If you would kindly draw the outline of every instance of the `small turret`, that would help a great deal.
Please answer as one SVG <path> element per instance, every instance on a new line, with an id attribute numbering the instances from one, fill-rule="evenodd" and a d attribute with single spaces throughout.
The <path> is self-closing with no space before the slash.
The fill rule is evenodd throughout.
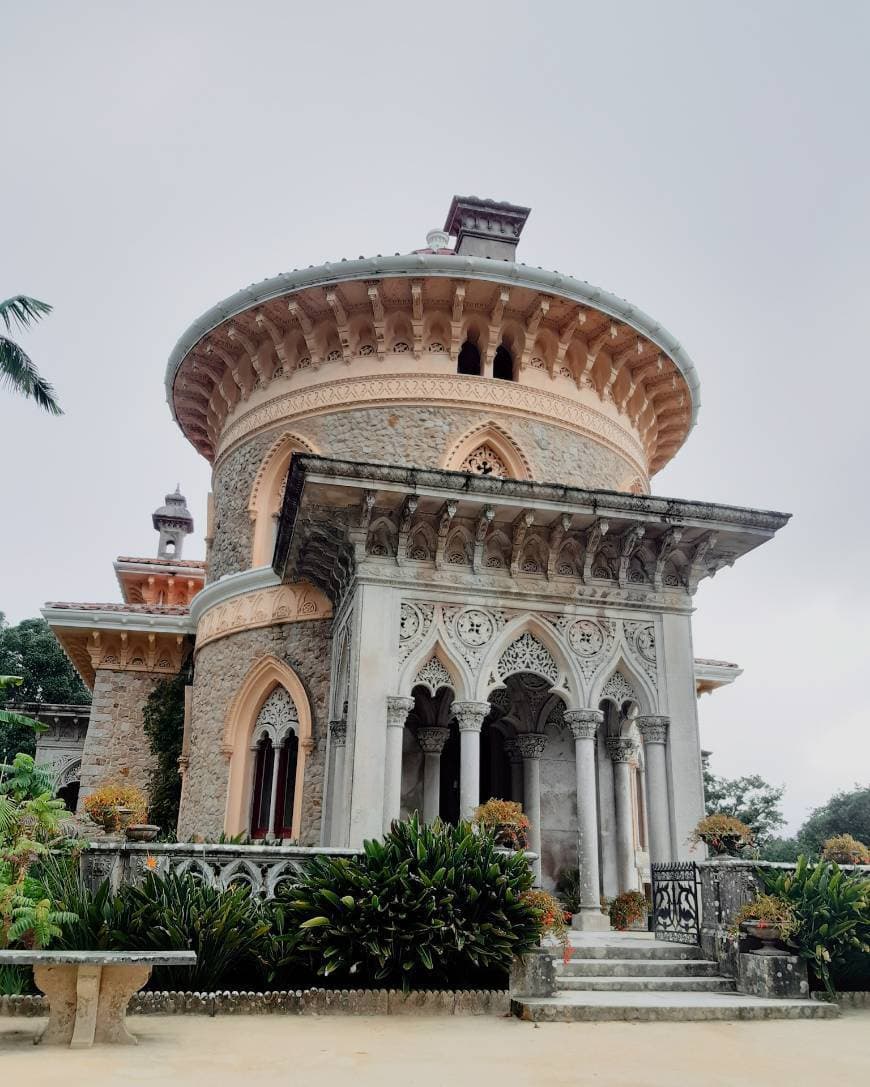
<path id="1" fill-rule="evenodd" d="M 159 533 L 158 558 L 179 559 L 182 554 L 184 538 L 194 530 L 193 518 L 186 505 L 186 498 L 180 493 L 179 484 L 174 492 L 165 496 L 165 504 L 153 512 L 152 518 L 153 526 Z"/>

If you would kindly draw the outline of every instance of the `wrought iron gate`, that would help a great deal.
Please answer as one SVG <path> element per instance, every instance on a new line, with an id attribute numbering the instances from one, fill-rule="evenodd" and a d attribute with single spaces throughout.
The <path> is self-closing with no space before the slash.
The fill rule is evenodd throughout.
<path id="1" fill-rule="evenodd" d="M 700 913 L 699 872 L 695 862 L 666 862 L 652 864 L 651 869 L 655 939 L 698 945 L 700 938 Z"/>

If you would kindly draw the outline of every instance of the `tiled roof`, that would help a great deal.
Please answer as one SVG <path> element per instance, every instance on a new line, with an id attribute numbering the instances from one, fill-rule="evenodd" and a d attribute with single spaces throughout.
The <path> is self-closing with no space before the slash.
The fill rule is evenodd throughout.
<path id="1" fill-rule="evenodd" d="M 158 605 L 123 603 L 69 602 L 48 602 L 45 606 L 49 609 L 94 611 L 141 614 L 168 615 L 182 616 L 189 614 L 189 607 L 185 605 Z"/>
<path id="2" fill-rule="evenodd" d="M 151 565 L 158 565 L 166 567 L 173 567 L 205 570 L 206 564 L 204 560 L 179 560 L 168 558 L 151 557 L 147 558 L 141 557 L 119 556 L 116 561 L 123 563 L 129 563 Z"/>

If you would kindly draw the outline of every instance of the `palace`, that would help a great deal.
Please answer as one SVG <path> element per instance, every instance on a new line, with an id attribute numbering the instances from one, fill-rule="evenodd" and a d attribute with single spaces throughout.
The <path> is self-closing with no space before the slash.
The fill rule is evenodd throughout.
<path id="1" fill-rule="evenodd" d="M 169 359 L 165 390 L 175 423 L 213 468 L 204 563 L 181 558 L 193 521 L 178 490 L 154 513 L 158 556 L 115 561 L 123 603 L 47 605 L 44 615 L 94 694 L 90 718 L 69 783 L 78 769 L 82 793 L 122 771 L 145 787 L 152 757 L 142 730 L 142 706 L 155 684 L 188 666 L 179 839 L 242 834 L 309 845 L 358 845 L 416 809 L 427 819 L 468 817 L 489 796 L 522 801 L 542 882 L 551 887 L 563 869 L 580 866 L 583 928 L 606 924 L 598 899 L 648 882 L 650 861 L 692 857 L 688 837 L 704 809 L 696 697 L 736 678 L 737 666 L 693 659 L 692 600 L 699 582 L 767 540 L 789 519 L 786 514 L 653 496 L 649 481 L 685 443 L 700 408 L 697 370 L 676 339 L 637 307 L 585 282 L 517 262 L 516 251 L 529 208 L 454 196 L 443 231 L 430 231 L 425 247 L 409 254 L 348 260 L 286 273 L 247 287 L 201 316 L 182 337 Z"/>

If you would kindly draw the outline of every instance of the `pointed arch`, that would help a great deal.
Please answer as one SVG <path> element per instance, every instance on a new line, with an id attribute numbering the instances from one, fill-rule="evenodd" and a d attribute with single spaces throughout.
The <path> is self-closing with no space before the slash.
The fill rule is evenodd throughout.
<path id="1" fill-rule="evenodd" d="M 317 453 L 315 449 L 306 440 L 291 432 L 284 432 L 272 445 L 263 458 L 252 485 L 248 505 L 248 513 L 253 524 L 252 547 L 252 567 L 269 565 L 272 560 L 276 519 L 283 496 L 283 490 L 292 455 L 297 452 Z"/>
<path id="2" fill-rule="evenodd" d="M 447 675 L 456 700 L 465 700 L 469 698 L 472 685 L 462 662 L 453 655 L 439 635 L 439 631 L 433 623 L 432 630 L 421 646 L 412 653 L 401 670 L 398 689 L 402 695 L 409 696 L 421 673 L 432 660 L 436 663 L 421 684 L 428 687 L 433 694 L 437 691 L 438 686 L 433 687 L 435 670 L 439 664 Z M 432 682 L 427 681 L 431 676 Z"/>
<path id="3" fill-rule="evenodd" d="M 526 480 L 535 478 L 532 467 L 526 455 L 514 441 L 507 431 L 491 420 L 476 426 L 466 433 L 449 451 L 443 463 L 444 468 L 457 471 L 469 470 L 463 467 L 471 456 L 478 450 L 488 447 L 505 467 L 508 478 Z"/>
<path id="4" fill-rule="evenodd" d="M 284 689 L 292 701 L 298 717 L 298 748 L 292 821 L 292 838 L 298 839 L 301 827 L 301 815 L 306 757 L 313 748 L 311 708 L 306 691 L 297 673 L 286 663 L 270 655 L 259 659 L 252 665 L 230 704 L 224 723 L 221 750 L 229 762 L 227 798 L 224 823 L 225 834 L 232 836 L 247 831 L 251 791 L 252 769 L 251 744 L 259 713 L 270 696 L 279 687 Z"/>
<path id="5" fill-rule="evenodd" d="M 608 684 L 617 673 L 621 675 L 636 696 L 635 700 L 640 714 L 649 714 L 657 712 L 657 698 L 649 683 L 648 678 L 638 669 L 634 667 L 620 650 L 614 658 L 601 668 L 593 681 L 590 693 L 590 706 L 597 707 L 602 698 L 608 697 L 605 693 Z"/>
<path id="6" fill-rule="evenodd" d="M 547 679 L 551 684 L 552 693 L 562 696 L 569 708 L 579 708 L 584 704 L 582 700 L 582 686 L 570 653 L 561 642 L 554 628 L 533 614 L 518 618 L 506 625 L 491 645 L 478 673 L 476 698 L 484 702 L 493 691 L 504 687 L 504 678 L 519 671 L 527 671 Z M 511 656 L 503 660 L 505 653 L 515 646 Z M 522 641 L 528 637 L 533 641 Z"/>

